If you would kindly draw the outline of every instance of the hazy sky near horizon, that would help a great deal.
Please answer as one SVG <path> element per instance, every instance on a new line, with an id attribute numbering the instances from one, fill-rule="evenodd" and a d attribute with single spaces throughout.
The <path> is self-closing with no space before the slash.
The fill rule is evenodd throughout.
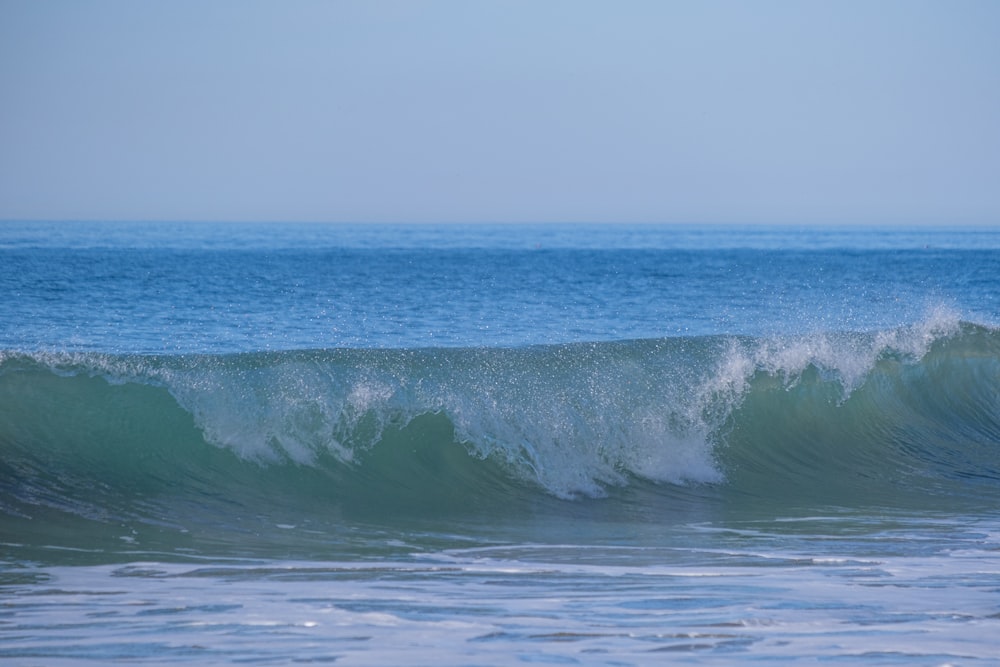
<path id="1" fill-rule="evenodd" d="M 0 219 L 439 221 L 551 221 L 1000 224 L 1000 2 L 992 0 L 639 1 L 203 0 L 0 0 Z"/>

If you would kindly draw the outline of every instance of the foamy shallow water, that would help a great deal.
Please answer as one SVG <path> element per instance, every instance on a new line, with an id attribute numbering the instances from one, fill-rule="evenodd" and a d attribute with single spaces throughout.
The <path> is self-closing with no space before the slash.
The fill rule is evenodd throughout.
<path id="1" fill-rule="evenodd" d="M 689 530 L 707 535 L 716 548 L 508 544 L 412 553 L 395 558 L 343 562 L 200 560 L 184 563 L 147 562 L 7 569 L 3 576 L 0 658 L 18 664 L 277 664 L 334 662 L 347 665 L 509 665 L 526 663 L 609 665 L 681 664 L 720 665 L 747 662 L 766 664 L 967 665 L 996 663 L 1000 623 L 1000 520 L 982 520 L 961 530 L 918 519 L 905 527 L 837 539 L 799 529 L 795 552 L 774 548 L 788 537 L 714 526 L 688 526 Z M 797 523 L 829 524 L 829 519 L 796 519 Z"/>

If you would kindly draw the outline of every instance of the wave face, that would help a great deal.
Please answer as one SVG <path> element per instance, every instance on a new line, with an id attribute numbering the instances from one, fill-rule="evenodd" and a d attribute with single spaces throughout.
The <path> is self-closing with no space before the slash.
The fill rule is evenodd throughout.
<path id="1" fill-rule="evenodd" d="M 243 516 L 283 508 L 290 514 L 363 511 L 369 514 L 518 506 L 524 503 L 620 496 L 622 489 L 651 489 L 652 496 L 705 495 L 733 504 L 773 501 L 787 505 L 895 504 L 906 498 L 964 498 L 995 502 L 1000 492 L 1000 331 L 939 314 L 911 327 L 869 333 L 827 333 L 789 338 L 698 337 L 516 348 L 376 350 L 345 349 L 223 355 L 160 356 L 5 352 L 0 359 L 0 505 L 5 521 L 36 522 L 78 517 L 109 525 L 136 517 L 169 531 L 207 514 Z"/>

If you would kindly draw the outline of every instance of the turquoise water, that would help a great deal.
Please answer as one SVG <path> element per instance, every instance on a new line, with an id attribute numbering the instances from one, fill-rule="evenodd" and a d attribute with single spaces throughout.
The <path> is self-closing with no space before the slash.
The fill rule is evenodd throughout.
<path id="1" fill-rule="evenodd" d="M 4 223 L 0 233 L 0 659 L 18 664 L 199 664 L 327 662 L 346 664 L 774 664 L 993 664 L 1000 645 L 1000 230 L 609 226 L 122 225 L 69 223 Z"/>

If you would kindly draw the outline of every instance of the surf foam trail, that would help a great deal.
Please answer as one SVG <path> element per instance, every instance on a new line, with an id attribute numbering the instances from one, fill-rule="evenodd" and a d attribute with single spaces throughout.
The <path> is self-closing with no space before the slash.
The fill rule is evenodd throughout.
<path id="1" fill-rule="evenodd" d="M 903 496 L 997 500 L 1000 478 L 1000 331 L 939 314 L 913 326 L 870 333 L 826 333 L 790 338 L 699 337 L 514 348 L 369 350 L 345 349 L 223 355 L 155 356 L 6 352 L 0 358 L 0 506 L 4 519 L 37 526 L 64 516 L 110 524 L 135 517 L 168 530 L 187 530 L 176 517 L 247 515 L 281 508 L 329 514 L 363 507 L 368 513 L 502 507 L 547 498 L 568 500 L 606 497 L 628 487 L 669 489 L 670 494 L 709 489 L 720 498 L 770 500 L 787 504 L 894 504 Z"/>

